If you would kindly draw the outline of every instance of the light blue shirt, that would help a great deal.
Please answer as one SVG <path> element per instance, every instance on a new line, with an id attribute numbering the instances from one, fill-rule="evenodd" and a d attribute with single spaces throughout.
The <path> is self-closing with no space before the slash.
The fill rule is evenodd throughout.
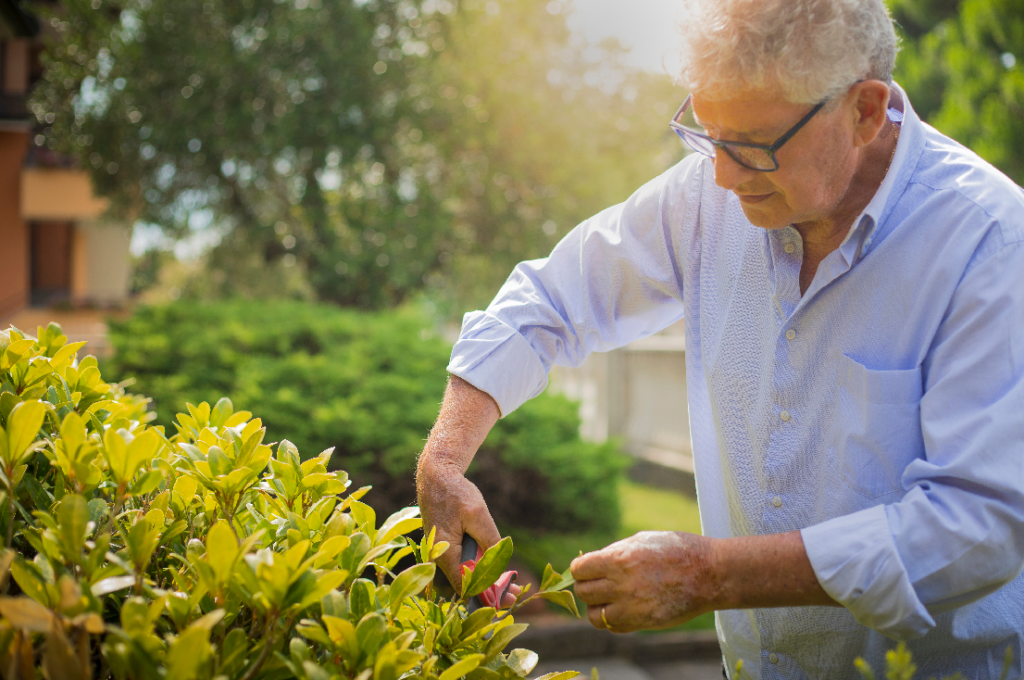
<path id="1" fill-rule="evenodd" d="M 551 364 L 579 366 L 590 352 L 616 349 L 685 317 L 688 404 L 700 511 L 705 536 L 724 537 L 800 531 L 820 585 L 845 608 L 812 607 L 722 611 L 717 614 L 718 633 L 730 669 L 741 659 L 750 678 L 859 678 L 852 661 L 861 655 L 878 670 L 897 639 L 907 639 L 923 678 L 962 671 L 967 678 L 998 678 L 1007 644 L 1015 651 L 1012 678 L 1021 678 L 1024 635 L 1024 539 L 1024 191 L 980 158 L 922 122 L 907 103 L 890 171 L 842 245 L 823 260 L 807 292 L 800 293 L 801 237 L 793 227 L 771 232 L 749 224 L 734 194 L 716 186 L 711 161 L 693 154 L 619 204 L 578 225 L 547 258 L 519 264 L 486 311 L 467 314 L 448 370 L 493 396 L 505 416 L 545 388 Z"/>

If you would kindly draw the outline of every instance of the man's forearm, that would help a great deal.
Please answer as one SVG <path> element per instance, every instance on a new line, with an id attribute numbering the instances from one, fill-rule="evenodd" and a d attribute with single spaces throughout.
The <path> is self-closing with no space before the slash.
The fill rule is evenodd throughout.
<path id="1" fill-rule="evenodd" d="M 427 468 L 452 470 L 461 474 L 466 471 L 476 451 L 500 416 L 497 404 L 489 395 L 456 376 L 451 376 L 438 417 L 418 462 L 417 471 L 418 481 Z"/>
<path id="2" fill-rule="evenodd" d="M 788 533 L 712 540 L 711 559 L 718 583 L 714 599 L 716 609 L 758 608 L 800 606 L 840 606 L 822 588 L 816 577 L 799 531 Z"/>
<path id="3" fill-rule="evenodd" d="M 480 491 L 463 476 L 477 450 L 500 415 L 497 405 L 490 396 L 457 377 L 451 376 L 439 415 L 417 464 L 417 494 L 425 531 L 437 530 L 437 540 L 449 542 L 450 548 L 437 562 L 453 584 L 461 582 L 458 567 L 460 561 L 462 536 L 467 533 L 475 538 L 480 546 L 487 548 L 501 539 Z"/>

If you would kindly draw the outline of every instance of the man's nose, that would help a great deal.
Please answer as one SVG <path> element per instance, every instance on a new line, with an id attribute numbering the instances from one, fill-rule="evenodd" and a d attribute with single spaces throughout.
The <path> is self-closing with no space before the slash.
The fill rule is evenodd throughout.
<path id="1" fill-rule="evenodd" d="M 736 161 L 725 151 L 721 149 L 716 149 L 716 154 L 713 160 L 716 184 L 727 190 L 733 190 L 739 185 L 753 179 L 759 173 L 741 165 Z"/>

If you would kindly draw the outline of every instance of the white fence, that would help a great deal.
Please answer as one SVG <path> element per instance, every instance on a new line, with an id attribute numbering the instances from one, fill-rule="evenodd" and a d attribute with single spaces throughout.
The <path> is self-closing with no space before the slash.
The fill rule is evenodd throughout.
<path id="1" fill-rule="evenodd" d="M 603 441 L 610 437 L 619 437 L 625 450 L 643 462 L 656 465 L 652 470 L 638 472 L 642 477 L 668 471 L 667 485 L 690 491 L 693 472 L 686 390 L 685 345 L 682 320 L 662 332 L 611 352 L 592 354 L 579 369 L 556 367 L 551 373 L 551 388 L 581 402 L 581 436 L 592 441 Z M 672 470 L 682 474 L 673 476 Z"/>

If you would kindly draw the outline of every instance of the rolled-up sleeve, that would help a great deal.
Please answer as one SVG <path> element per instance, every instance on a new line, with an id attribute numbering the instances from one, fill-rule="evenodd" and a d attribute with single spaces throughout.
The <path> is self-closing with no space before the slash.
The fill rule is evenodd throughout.
<path id="1" fill-rule="evenodd" d="M 682 278 L 677 253 L 689 185 L 701 166 L 693 156 L 639 189 L 627 201 L 602 212 L 573 229 L 547 258 L 523 262 L 516 267 L 486 311 L 471 312 L 465 316 L 460 337 L 454 347 L 448 371 L 493 396 L 503 417 L 544 390 L 551 365 L 579 366 L 590 352 L 610 350 L 651 334 L 683 317 Z"/>
<path id="2" fill-rule="evenodd" d="M 955 293 L 923 366 L 924 390 L 920 413 L 925 455 L 909 464 L 902 477 L 906 493 L 896 504 L 881 505 L 805 528 L 801 533 L 812 565 L 825 592 L 849 609 L 862 624 L 895 638 L 919 637 L 936 625 L 932 616 L 978 600 L 1014 579 L 1024 566 L 1024 243 L 997 231 L 978 251 Z"/>

